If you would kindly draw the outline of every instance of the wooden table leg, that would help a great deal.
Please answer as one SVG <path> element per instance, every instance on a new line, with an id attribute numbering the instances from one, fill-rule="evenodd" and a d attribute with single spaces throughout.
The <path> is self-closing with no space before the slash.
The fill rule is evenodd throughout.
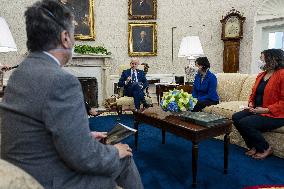
<path id="1" fill-rule="evenodd" d="M 197 184 L 197 169 L 198 165 L 197 167 L 198 159 L 198 143 L 194 142 L 192 144 L 192 176 L 193 174 L 192 183 L 192 187 L 195 188 Z"/>
<path id="2" fill-rule="evenodd" d="M 165 144 L 165 137 L 166 133 L 165 129 L 162 129 L 162 144 Z"/>
<path id="3" fill-rule="evenodd" d="M 227 174 L 228 172 L 228 160 L 229 150 L 230 138 L 229 134 L 225 134 L 224 139 L 224 174 Z"/>
<path id="4" fill-rule="evenodd" d="M 137 131 L 135 134 L 135 150 L 139 149 L 138 148 L 138 129 L 139 122 L 136 120 L 134 120 L 134 129 L 136 129 Z"/>
<path id="5" fill-rule="evenodd" d="M 156 93 L 157 99 L 157 103 L 160 104 L 160 85 L 156 85 Z"/>

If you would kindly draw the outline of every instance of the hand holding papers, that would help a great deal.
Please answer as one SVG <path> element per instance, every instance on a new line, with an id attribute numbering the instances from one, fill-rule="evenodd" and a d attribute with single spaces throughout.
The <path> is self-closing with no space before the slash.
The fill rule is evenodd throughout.
<path id="1" fill-rule="evenodd" d="M 121 123 L 118 123 L 111 131 L 107 133 L 107 136 L 105 142 L 107 144 L 115 144 L 126 138 L 131 135 L 138 131 L 137 130 L 129 127 Z"/>

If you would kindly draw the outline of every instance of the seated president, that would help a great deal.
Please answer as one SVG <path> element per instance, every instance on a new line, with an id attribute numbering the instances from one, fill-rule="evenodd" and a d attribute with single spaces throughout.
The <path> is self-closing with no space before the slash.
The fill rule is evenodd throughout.
<path id="1" fill-rule="evenodd" d="M 124 87 L 124 94 L 125 96 L 134 97 L 134 102 L 136 110 L 140 109 L 140 105 L 142 101 L 144 107 L 147 108 L 150 106 L 146 103 L 145 97 L 145 94 L 143 90 L 147 87 L 148 87 L 148 82 L 145 76 L 145 75 L 144 71 L 140 70 L 137 69 L 138 65 L 139 65 L 139 61 L 137 58 L 133 58 L 130 63 L 131 68 L 123 71 L 118 83 L 119 88 L 120 87 Z"/>

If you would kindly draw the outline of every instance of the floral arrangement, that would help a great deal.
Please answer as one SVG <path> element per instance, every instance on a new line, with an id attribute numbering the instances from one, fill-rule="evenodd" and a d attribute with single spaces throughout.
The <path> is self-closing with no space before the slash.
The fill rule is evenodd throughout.
<path id="1" fill-rule="evenodd" d="M 160 105 L 164 111 L 168 111 L 175 112 L 185 111 L 192 110 L 196 104 L 197 103 L 197 99 L 195 98 L 190 94 L 181 90 L 176 90 L 177 89 L 164 93 L 163 97 L 161 101 Z"/>

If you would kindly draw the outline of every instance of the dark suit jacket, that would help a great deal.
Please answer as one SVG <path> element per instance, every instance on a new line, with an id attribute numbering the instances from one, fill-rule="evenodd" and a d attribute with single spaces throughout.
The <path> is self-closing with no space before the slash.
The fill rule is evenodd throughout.
<path id="1" fill-rule="evenodd" d="M 1 115 L 2 119 L 1 128 L 1 157 L 6 160 L 22 168 L 38 180 L 43 185 L 45 189 L 74 189 L 115 188 L 115 183 L 112 174 L 119 170 L 121 165 L 118 152 L 115 147 L 108 145 L 104 145 L 92 138 L 90 134 L 89 124 L 80 83 L 76 77 L 66 72 L 50 57 L 43 53 L 39 52 L 30 54 L 11 75 L 1 105 Z"/>
<path id="2" fill-rule="evenodd" d="M 118 83 L 119 88 L 120 87 L 124 87 L 124 95 L 128 95 L 127 92 L 127 87 L 129 87 L 131 83 L 129 81 L 128 85 L 125 85 L 125 82 L 130 75 L 131 78 L 131 69 L 128 69 L 123 71 Z M 148 88 L 148 82 L 145 75 L 144 71 L 140 70 L 137 69 L 137 78 L 139 83 L 140 81 L 143 86 L 143 88 L 144 90 L 147 86 Z"/>

